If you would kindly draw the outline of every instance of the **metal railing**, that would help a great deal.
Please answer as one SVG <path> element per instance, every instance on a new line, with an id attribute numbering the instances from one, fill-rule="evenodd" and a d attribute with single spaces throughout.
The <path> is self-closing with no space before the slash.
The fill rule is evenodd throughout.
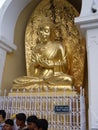
<path id="1" fill-rule="evenodd" d="M 22 112 L 26 114 L 27 116 L 32 115 L 36 115 L 40 118 L 44 118 L 48 120 L 49 124 L 49 130 L 86 130 L 85 111 L 85 104 L 84 91 L 85 90 L 81 89 L 80 94 L 66 94 L 66 91 L 62 92 L 62 94 L 56 94 L 59 93 L 55 91 L 55 92 L 51 94 L 51 92 L 47 92 L 43 94 L 41 94 L 41 92 L 34 93 L 31 91 L 27 94 L 23 89 L 23 92 L 19 92 L 19 90 L 13 93 L 11 89 L 11 91 L 9 95 L 6 95 L 6 90 L 4 91 L 4 95 L 2 96 L 0 96 L 0 109 L 4 109 L 5 110 L 7 114 L 7 118 L 9 118 L 13 116 L 13 114 L 19 113 Z M 68 109 L 70 109 L 66 112 L 55 112 L 54 107 L 57 106 L 68 106 Z"/>

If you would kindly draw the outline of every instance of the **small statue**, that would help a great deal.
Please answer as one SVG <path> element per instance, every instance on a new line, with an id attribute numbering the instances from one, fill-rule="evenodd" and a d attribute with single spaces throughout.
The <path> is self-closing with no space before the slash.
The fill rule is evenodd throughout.
<path id="1" fill-rule="evenodd" d="M 54 85 L 55 86 L 59 89 L 67 89 L 72 90 L 73 82 L 73 77 L 68 74 L 70 67 L 70 65 L 68 59 L 67 51 L 64 44 L 60 39 L 57 32 L 55 25 L 52 23 L 43 23 L 38 26 L 38 37 L 36 45 L 32 50 L 32 54 L 31 57 L 32 63 L 30 67 L 30 72 L 31 70 L 32 74 L 31 76 L 24 76 L 19 78 L 15 80 L 14 81 L 13 87 L 16 88 L 22 88 L 29 89 L 31 88 L 36 89 L 41 86 L 43 90 L 47 86 L 50 90 L 54 89 Z"/>

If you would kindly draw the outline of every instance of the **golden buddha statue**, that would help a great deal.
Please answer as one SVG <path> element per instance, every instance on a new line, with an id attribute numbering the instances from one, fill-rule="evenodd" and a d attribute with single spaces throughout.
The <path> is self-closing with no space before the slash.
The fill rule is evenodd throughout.
<path id="1" fill-rule="evenodd" d="M 32 64 L 30 67 L 31 72 L 32 70 L 32 75 L 30 76 L 24 76 L 19 78 L 14 81 L 14 87 L 23 87 L 27 89 L 32 88 L 38 88 L 41 84 L 42 88 L 45 88 L 46 85 L 49 89 L 53 89 L 54 87 L 52 86 L 56 86 L 59 89 L 65 88 L 66 89 L 72 90 L 73 82 L 73 77 L 68 74 L 70 66 L 69 65 L 67 52 L 63 42 L 60 41 L 59 33 L 55 33 L 57 32 L 57 29 L 53 23 L 43 23 L 39 25 L 37 34 L 38 34 L 37 44 L 36 45 L 32 50 L 31 58 Z"/>
<path id="2" fill-rule="evenodd" d="M 40 88 L 44 90 L 48 87 L 48 89 L 53 90 L 56 86 L 59 90 L 64 89 L 72 90 L 73 85 L 78 90 L 79 90 L 81 85 L 82 87 L 84 82 L 84 78 L 85 50 L 85 42 L 83 42 L 78 30 L 75 24 L 74 23 L 74 18 L 78 16 L 79 14 L 77 11 L 68 1 L 64 0 L 59 0 L 61 1 L 54 0 L 50 2 L 50 0 L 44 0 L 40 2 L 40 3 L 36 8 L 32 14 L 28 22 L 26 30 L 25 49 L 26 62 L 27 76 L 23 76 L 18 78 L 14 80 L 13 87 L 13 89 L 22 89 L 24 88 L 28 90 L 32 88 L 36 90 L 40 87 Z"/>

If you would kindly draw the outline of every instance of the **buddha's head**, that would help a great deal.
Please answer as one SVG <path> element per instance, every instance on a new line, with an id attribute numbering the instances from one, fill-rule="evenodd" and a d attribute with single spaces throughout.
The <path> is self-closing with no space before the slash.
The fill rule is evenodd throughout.
<path id="1" fill-rule="evenodd" d="M 55 31 L 53 30 L 55 30 L 55 26 L 53 22 L 49 19 L 46 17 L 42 17 L 42 20 L 40 20 L 40 23 L 39 23 L 37 31 L 38 39 L 44 42 L 52 41 L 55 35 L 54 36 Z"/>
<path id="2" fill-rule="evenodd" d="M 51 30 L 50 26 L 46 24 L 47 25 L 43 25 L 43 24 L 39 26 L 38 31 L 38 35 L 40 39 L 41 40 L 45 42 L 46 42 L 50 40 Z"/>

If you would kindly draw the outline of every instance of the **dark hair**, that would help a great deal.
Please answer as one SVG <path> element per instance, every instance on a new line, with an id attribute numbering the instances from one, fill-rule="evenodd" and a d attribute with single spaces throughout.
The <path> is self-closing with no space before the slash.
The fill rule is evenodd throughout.
<path id="1" fill-rule="evenodd" d="M 24 122 L 26 121 L 26 115 L 23 113 L 19 113 L 17 114 L 16 115 L 16 119 Z"/>
<path id="2" fill-rule="evenodd" d="M 6 118 L 6 114 L 5 110 L 0 110 L 0 116 L 1 114 L 4 119 Z"/>
<path id="3" fill-rule="evenodd" d="M 37 116 L 33 115 L 29 116 L 27 119 L 27 123 L 33 123 L 37 124 L 38 123 L 38 119 Z"/>
<path id="4" fill-rule="evenodd" d="M 5 124 L 8 124 L 12 126 L 14 125 L 14 123 L 12 119 L 7 119 L 6 121 L 5 119 Z"/>
<path id="5" fill-rule="evenodd" d="M 38 126 L 40 128 L 42 128 L 42 130 L 47 130 L 48 128 L 48 121 L 45 119 L 39 119 L 38 123 L 39 121 Z"/>

